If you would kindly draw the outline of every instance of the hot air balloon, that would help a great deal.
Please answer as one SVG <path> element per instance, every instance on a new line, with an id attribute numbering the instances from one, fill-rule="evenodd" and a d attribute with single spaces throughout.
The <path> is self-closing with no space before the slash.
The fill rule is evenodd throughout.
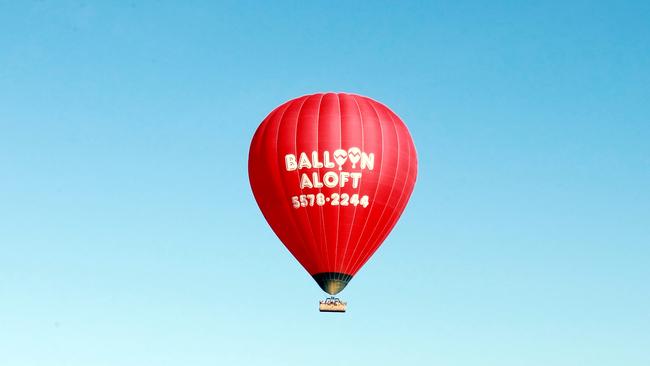
<path id="1" fill-rule="evenodd" d="M 400 217 L 412 193 L 417 175 L 417 156 L 413 141 L 405 124 L 386 106 L 367 97 L 344 93 L 317 93 L 296 98 L 279 106 L 264 119 L 254 134 L 250 147 L 248 170 L 252 191 L 262 213 L 276 235 L 322 289 L 333 297 L 320 302 L 320 311 L 345 311 L 345 303 L 332 296 L 341 292 L 387 237 Z"/>

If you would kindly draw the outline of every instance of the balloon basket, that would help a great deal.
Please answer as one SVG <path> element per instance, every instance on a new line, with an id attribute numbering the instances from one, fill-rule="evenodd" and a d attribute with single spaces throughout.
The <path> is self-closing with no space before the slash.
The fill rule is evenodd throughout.
<path id="1" fill-rule="evenodd" d="M 339 299 L 335 297 L 331 297 L 324 300 L 321 300 L 319 304 L 319 312 L 346 312 L 347 302 L 344 302 Z"/>

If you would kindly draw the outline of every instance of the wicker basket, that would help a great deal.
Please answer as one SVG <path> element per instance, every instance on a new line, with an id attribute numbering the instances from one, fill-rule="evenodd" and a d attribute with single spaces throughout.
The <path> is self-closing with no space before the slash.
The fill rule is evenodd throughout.
<path id="1" fill-rule="evenodd" d="M 347 303 L 343 302 L 338 299 L 335 299 L 329 298 L 323 301 L 320 301 L 319 306 L 319 311 L 322 312 L 345 312 L 346 310 Z"/>

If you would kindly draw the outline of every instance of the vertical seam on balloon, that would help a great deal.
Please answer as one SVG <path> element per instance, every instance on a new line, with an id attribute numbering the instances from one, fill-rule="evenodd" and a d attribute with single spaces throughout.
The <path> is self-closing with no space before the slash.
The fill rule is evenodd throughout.
<path id="1" fill-rule="evenodd" d="M 394 211 L 390 214 L 389 219 L 384 225 L 382 229 L 378 231 L 379 235 L 377 237 L 373 242 L 376 245 L 372 245 L 368 248 L 372 251 L 372 248 L 378 249 L 377 243 L 381 240 L 387 236 L 386 229 L 390 226 L 391 222 L 394 222 L 396 215 L 401 215 L 401 210 L 397 209 L 403 204 L 402 199 L 407 186 L 406 181 L 408 181 L 410 173 L 411 157 L 411 152 L 409 147 L 407 170 L 405 177 L 405 181 L 402 186 L 402 190 L 395 206 Z M 370 252 L 365 261 L 362 254 L 359 258 L 362 264 L 375 252 Z M 390 112 L 388 114 L 395 128 L 396 124 Z M 396 132 L 399 142 L 400 136 L 396 128 Z M 398 157 L 399 155 L 399 149 L 398 151 Z M 357 261 L 357 266 L 359 263 Z"/>
<path id="2" fill-rule="evenodd" d="M 355 265 L 355 267 L 363 265 L 378 248 L 381 243 L 381 239 L 385 237 L 384 233 L 386 228 L 394 219 L 395 214 L 400 210 L 396 210 L 401 204 L 403 194 L 406 188 L 406 184 L 403 184 L 400 194 L 392 212 L 389 213 L 389 218 L 381 230 L 377 231 L 378 226 L 376 226 L 375 230 L 372 235 L 371 235 L 367 244 L 372 244 L 363 249 Z M 391 112 L 387 107 L 383 106 L 391 121 L 395 130 L 398 142 L 398 157 L 397 161 L 399 162 L 400 149 L 399 147 L 400 135 L 397 130 L 396 124 L 391 114 Z M 410 172 L 410 150 L 409 148 L 407 171 L 405 177 L 405 181 L 407 180 Z M 378 225 L 386 212 L 386 211 L 385 209 L 378 221 Z M 391 198 L 394 187 L 394 184 L 391 188 Z M 398 176 L 396 171 L 395 180 Z M 376 239 L 372 240 L 374 236 Z M 379 233 L 376 237 L 376 233 Z M 367 253 L 366 250 L 370 250 Z"/>
<path id="3" fill-rule="evenodd" d="M 407 202 L 402 202 L 404 192 L 406 191 L 407 183 L 409 179 L 411 172 L 410 165 L 411 167 L 411 156 L 412 150 L 409 145 L 408 154 L 408 159 L 407 172 L 405 176 L 405 180 L 400 197 L 396 206 L 397 209 L 402 205 Z M 391 221 L 395 220 L 395 215 L 397 215 L 399 211 L 395 210 L 391 215 L 391 219 L 386 223 L 384 227 L 380 232 L 379 238 L 386 236 L 385 232 L 387 227 Z M 393 117 L 390 112 L 389 115 L 394 124 L 396 124 Z M 402 212 L 400 210 L 399 214 L 400 216 Z M 405 129 L 407 133 L 409 131 Z"/>
<path id="4" fill-rule="evenodd" d="M 345 267 L 345 271 L 347 274 L 350 270 L 350 265 L 352 260 L 352 256 L 355 253 L 360 241 L 362 240 L 368 222 L 375 207 L 375 200 L 381 181 L 381 176 L 383 172 L 384 152 L 384 138 L 383 127 L 381 123 L 379 115 L 371 102 L 367 98 L 362 98 L 366 104 L 370 106 L 373 110 L 377 118 L 378 123 L 380 128 L 381 142 L 381 160 L 379 170 L 379 174 L 376 185 L 374 195 L 370 198 L 372 199 L 372 203 L 359 237 L 351 254 L 350 259 L 347 263 Z"/>
<path id="5" fill-rule="evenodd" d="M 286 198 L 286 190 L 281 180 L 280 172 L 282 171 L 279 163 L 277 158 L 279 149 L 278 150 L 279 140 L 279 132 L 284 121 L 284 116 L 286 111 L 297 101 L 293 99 L 287 107 L 282 113 L 279 119 L 278 126 L 276 130 L 275 147 L 275 156 L 276 164 L 279 167 L 278 172 L 279 172 L 276 178 L 279 184 L 278 185 L 282 190 L 283 195 L 282 196 Z M 298 228 L 296 224 L 296 221 L 291 210 L 294 208 L 289 208 L 289 217 L 293 225 L 294 230 Z M 304 243 L 305 238 L 301 230 L 297 230 Z M 286 244 L 285 245 L 292 255 L 293 254 Z M 305 265 L 299 261 L 301 265 Z M 283 204 L 286 206 L 286 203 Z"/>
<path id="6" fill-rule="evenodd" d="M 405 181 L 405 184 L 402 192 L 401 192 L 399 201 L 395 208 L 396 212 L 393 213 L 389 221 L 385 224 L 384 228 L 380 232 L 380 234 L 374 242 L 382 243 L 387 237 L 391 231 L 390 229 L 396 225 L 407 204 L 411 194 L 404 195 L 407 185 Z M 363 266 L 366 261 L 370 259 L 370 258 L 375 251 L 371 251 L 367 253 L 364 260 L 362 260 L 359 266 Z M 409 179 L 410 171 L 410 164 L 407 173 L 407 180 Z M 380 246 L 374 246 L 376 251 Z M 411 155 L 409 151 L 409 159 Z"/>
<path id="7" fill-rule="evenodd" d="M 302 110 L 304 106 L 308 100 L 311 96 L 306 96 L 302 101 L 302 103 L 298 109 L 296 116 L 296 125 L 294 139 L 294 149 L 296 152 L 296 154 L 300 154 L 297 148 L 297 137 L 299 132 L 300 116 Z M 298 208 L 303 214 L 309 226 L 309 229 L 312 233 L 309 243 L 305 242 L 301 243 L 304 245 L 309 245 L 310 248 L 315 248 L 313 230 L 309 216 L 307 212 L 307 207 L 302 207 Z M 298 186 L 300 190 L 300 196 L 305 195 L 301 185 L 301 178 L 300 169 L 296 169 L 296 172 L 298 180 Z M 309 251 L 313 253 L 312 249 Z"/>
<path id="8" fill-rule="evenodd" d="M 264 141 L 264 137 L 270 121 L 274 117 L 277 112 L 277 108 L 267 116 L 255 132 L 249 153 L 248 170 L 250 186 L 254 197 L 264 217 L 274 233 L 275 231 L 269 220 L 263 206 L 260 203 L 265 195 L 263 193 L 256 191 L 254 186 L 254 182 L 257 182 L 259 175 L 256 169 L 252 168 L 252 159 L 253 155 L 260 156 L 260 151 Z M 260 186 L 256 185 L 256 188 Z"/>
<path id="9" fill-rule="evenodd" d="M 385 213 L 391 198 L 393 194 L 393 192 L 397 178 L 397 170 L 400 166 L 397 166 L 395 175 L 389 191 L 389 195 L 387 199 L 381 214 L 377 220 L 372 232 L 368 237 L 368 241 L 362 247 L 359 253 L 359 257 L 354 262 L 352 269 L 354 269 L 357 265 L 361 256 L 366 250 L 369 244 L 370 239 L 372 239 L 375 234 L 377 227 L 381 221 Z M 397 154 L 396 165 L 400 164 L 399 163 L 399 136 L 393 122 L 393 129 L 394 129 L 397 142 Z M 382 160 L 384 159 L 383 148 L 382 150 Z M 374 110 L 374 104 L 373 107 Z"/>
<path id="10" fill-rule="evenodd" d="M 351 95 L 351 96 L 355 103 L 359 116 L 360 120 L 361 132 L 361 151 L 364 152 L 365 150 L 364 142 L 363 117 L 362 113 L 355 95 Z M 354 222 L 356 218 L 356 212 L 358 208 L 358 203 L 354 208 L 353 216 L 352 218 L 347 240 L 346 239 L 345 249 L 342 257 L 344 261 L 347 254 L 348 247 L 352 232 L 354 228 Z M 357 188 L 357 195 L 359 196 L 361 192 L 361 185 L 364 180 L 359 179 L 359 185 Z M 340 271 L 341 274 L 345 274 L 343 271 L 343 266 L 341 266 Z"/>
<path id="11" fill-rule="evenodd" d="M 334 248 L 334 262 L 332 266 L 327 265 L 330 268 L 336 268 L 338 251 L 340 223 L 340 212 L 341 206 L 339 201 L 339 205 L 337 207 L 337 217 L 336 221 L 337 225 L 336 234 L 336 242 Z M 339 126 L 339 145 L 338 149 L 342 149 L 342 124 L 341 103 L 341 99 L 338 93 L 334 93 L 337 99 L 338 110 Z M 338 194 L 340 200 L 341 192 L 341 185 L 339 181 Z M 340 170 L 339 172 L 339 180 L 340 178 Z"/>
<path id="12" fill-rule="evenodd" d="M 325 240 L 323 247 L 322 245 L 326 265 L 325 266 L 325 273 L 329 272 L 329 253 L 328 249 L 329 245 L 329 240 Z M 327 95 L 327 93 L 326 92 L 321 100 L 321 104 L 319 106 L 319 120 L 321 116 L 322 104 L 322 103 L 324 99 Z M 325 220 L 325 216 L 323 216 L 323 226 L 324 224 L 323 230 L 326 231 Z M 327 278 L 330 279 L 329 273 Z"/>
<path id="13" fill-rule="evenodd" d="M 261 154 L 261 152 L 265 147 L 266 145 L 264 137 L 267 133 L 267 130 L 270 131 L 269 126 L 271 123 L 271 121 L 275 119 L 280 110 L 284 111 L 289 107 L 286 105 L 282 105 L 273 111 L 265 118 L 260 126 L 256 132 L 256 136 L 260 136 L 256 139 L 255 138 L 251 147 L 251 153 L 253 148 L 255 148 L 255 154 Z M 255 170 L 251 170 L 248 175 L 252 175 L 259 176 Z M 249 171 L 250 169 L 250 155 L 253 155 L 249 153 Z M 254 195 L 257 194 L 253 191 Z M 264 214 L 264 211 L 261 212 Z"/>
<path id="14" fill-rule="evenodd" d="M 325 228 L 325 224 L 323 210 L 323 206 L 319 206 L 320 221 L 321 227 L 321 234 L 320 241 L 318 249 L 319 254 L 322 259 L 323 256 L 323 246 L 327 246 L 327 237 Z M 320 142 L 319 137 L 320 119 L 320 115 L 321 105 L 325 94 L 321 94 L 320 99 L 318 103 L 318 107 L 316 115 L 316 145 L 317 155 L 320 151 Z M 320 168 L 317 168 L 318 176 L 321 177 Z M 319 194 L 322 194 L 322 187 L 319 188 Z M 319 269 L 320 272 L 320 266 Z"/>

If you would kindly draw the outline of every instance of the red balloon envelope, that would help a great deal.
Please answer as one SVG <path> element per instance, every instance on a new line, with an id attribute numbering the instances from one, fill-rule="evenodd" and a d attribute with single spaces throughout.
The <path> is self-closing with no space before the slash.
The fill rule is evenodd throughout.
<path id="1" fill-rule="evenodd" d="M 417 158 L 414 144 L 406 126 L 389 108 L 367 97 L 342 93 L 320 93 L 300 97 L 284 103 L 269 114 L 256 131 L 251 144 L 249 156 L 249 178 L 255 198 L 263 214 L 275 233 L 324 291 L 332 295 L 340 292 L 383 242 L 397 222 L 411 195 L 417 176 Z"/>

